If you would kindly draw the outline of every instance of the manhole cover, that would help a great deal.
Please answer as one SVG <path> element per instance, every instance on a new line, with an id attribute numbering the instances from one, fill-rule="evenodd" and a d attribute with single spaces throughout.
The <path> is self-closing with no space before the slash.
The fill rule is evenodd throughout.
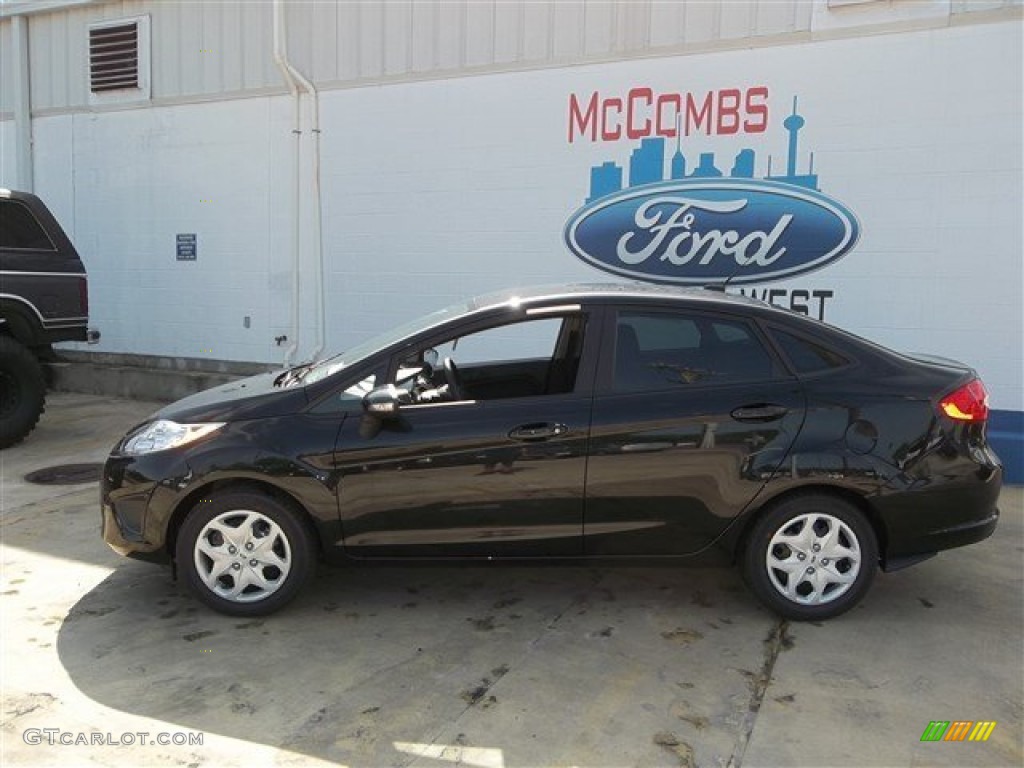
<path id="1" fill-rule="evenodd" d="M 83 463 L 52 466 L 34 471 L 28 474 L 24 478 L 27 482 L 44 485 L 68 485 L 98 482 L 101 476 L 103 465 L 99 463 Z"/>

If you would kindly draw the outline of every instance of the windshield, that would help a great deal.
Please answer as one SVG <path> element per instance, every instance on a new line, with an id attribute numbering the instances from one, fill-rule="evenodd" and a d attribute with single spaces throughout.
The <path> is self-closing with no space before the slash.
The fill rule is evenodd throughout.
<path id="1" fill-rule="evenodd" d="M 340 354 L 329 357 L 312 364 L 304 374 L 292 380 L 295 383 L 307 384 L 319 381 L 363 360 L 377 352 L 419 332 L 438 325 L 449 319 L 466 313 L 469 308 L 465 302 L 460 302 L 405 323 L 376 336 Z"/>

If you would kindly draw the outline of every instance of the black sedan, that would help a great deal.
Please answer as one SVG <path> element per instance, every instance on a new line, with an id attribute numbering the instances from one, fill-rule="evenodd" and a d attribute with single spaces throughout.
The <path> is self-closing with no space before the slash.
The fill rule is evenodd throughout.
<path id="1" fill-rule="evenodd" d="M 722 558 L 738 564 L 756 597 L 790 619 L 823 619 L 846 611 L 863 597 L 878 567 L 891 571 L 989 536 L 995 528 L 1002 469 L 986 440 L 987 393 L 971 367 L 941 358 L 901 355 L 804 316 L 720 291 L 613 285 L 540 288 L 484 296 L 434 313 L 336 357 L 232 383 L 173 403 L 128 433 L 109 455 L 102 483 L 103 537 L 117 552 L 142 559 L 173 561 L 200 599 L 226 614 L 253 615 L 271 613 L 295 597 L 320 557 L 348 559 L 471 558 Z"/>

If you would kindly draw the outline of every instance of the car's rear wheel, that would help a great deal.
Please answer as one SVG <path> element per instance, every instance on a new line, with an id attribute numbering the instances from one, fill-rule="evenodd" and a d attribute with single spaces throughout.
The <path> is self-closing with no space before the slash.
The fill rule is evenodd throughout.
<path id="1" fill-rule="evenodd" d="M 873 529 L 861 511 L 844 499 L 826 494 L 807 494 L 784 500 L 758 520 L 747 539 L 742 559 L 744 577 L 754 593 L 764 604 L 785 618 L 795 620 L 818 620 L 833 617 L 848 610 L 861 600 L 872 582 L 878 563 L 877 541 Z"/>
<path id="2" fill-rule="evenodd" d="M 0 448 L 5 448 L 21 441 L 35 426 L 44 409 L 46 387 L 43 371 L 38 361 L 31 351 L 10 336 L 0 336 Z"/>
<path id="3" fill-rule="evenodd" d="M 314 549 L 312 539 L 306 527 L 293 510 L 272 497 L 249 491 L 225 492 L 202 501 L 188 514 L 176 541 L 177 564 L 187 584 L 203 602 L 223 613 L 241 616 L 265 615 L 274 612 L 292 600 L 312 573 L 314 565 Z"/>

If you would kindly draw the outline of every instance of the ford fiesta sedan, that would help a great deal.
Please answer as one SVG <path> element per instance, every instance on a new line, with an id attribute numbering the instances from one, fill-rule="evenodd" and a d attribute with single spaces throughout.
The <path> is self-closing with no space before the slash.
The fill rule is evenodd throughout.
<path id="1" fill-rule="evenodd" d="M 127 557 L 173 562 L 197 597 L 219 611 L 236 615 L 268 614 L 294 599 L 321 556 L 364 560 L 424 558 L 720 558 L 737 563 L 756 598 L 785 618 L 805 620 L 836 616 L 861 600 L 879 567 L 891 571 L 990 536 L 997 523 L 1002 470 L 986 439 L 987 393 L 969 366 L 940 358 L 900 355 L 817 321 L 750 299 L 712 290 L 612 285 L 529 289 L 486 296 L 433 313 L 335 357 L 219 387 L 168 405 L 119 441 L 106 463 L 102 484 L 103 538 Z"/>

